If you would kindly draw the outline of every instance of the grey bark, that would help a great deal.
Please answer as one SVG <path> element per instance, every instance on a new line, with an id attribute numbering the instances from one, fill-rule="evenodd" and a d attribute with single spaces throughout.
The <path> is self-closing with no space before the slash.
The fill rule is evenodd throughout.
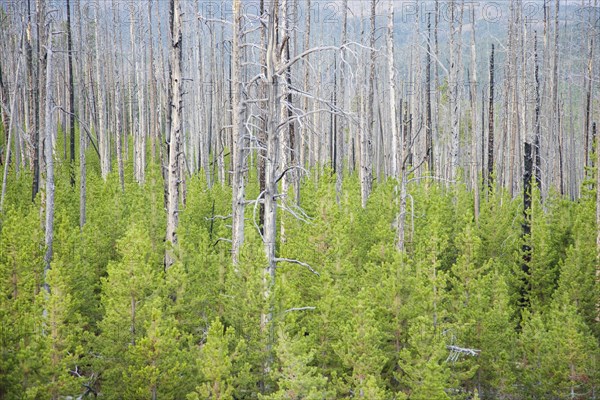
<path id="1" fill-rule="evenodd" d="M 179 163 L 182 125 L 181 116 L 182 100 L 181 96 L 182 76 L 182 40 L 181 21 L 180 0 L 170 0 L 171 33 L 170 40 L 170 93 L 169 104 L 171 111 L 169 137 L 168 180 L 167 189 L 167 220 L 166 235 L 167 247 L 165 257 L 165 270 L 169 269 L 175 261 L 174 252 L 177 242 L 177 236 L 176 232 L 179 218 L 180 186 L 180 167 Z"/>
<path id="2" fill-rule="evenodd" d="M 244 228 L 245 224 L 244 220 L 245 210 L 245 178 L 244 173 L 247 167 L 245 162 L 246 158 L 244 147 L 246 146 L 243 116 L 245 107 L 242 97 L 243 88 L 242 79 L 242 54 L 241 54 L 243 42 L 242 21 L 242 13 L 240 0 L 234 0 L 233 5 L 233 16 L 234 20 L 233 29 L 232 67 L 233 71 L 233 83 L 234 87 L 233 94 L 233 137 L 232 158 L 233 162 L 232 201 L 232 215 L 233 219 L 232 226 L 232 258 L 234 266 L 238 266 L 240 249 L 244 241 Z"/>

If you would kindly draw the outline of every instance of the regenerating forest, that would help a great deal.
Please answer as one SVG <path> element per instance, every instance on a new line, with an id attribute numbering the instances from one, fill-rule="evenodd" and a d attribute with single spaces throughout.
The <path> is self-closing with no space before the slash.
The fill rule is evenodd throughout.
<path id="1" fill-rule="evenodd" d="M 600 399 L 600 135 L 600 9 L 598 0 L 415 1 L 375 0 L 3 0 L 0 4 L 0 166 L 0 399 L 351 399 L 382 400 L 491 399 Z"/>

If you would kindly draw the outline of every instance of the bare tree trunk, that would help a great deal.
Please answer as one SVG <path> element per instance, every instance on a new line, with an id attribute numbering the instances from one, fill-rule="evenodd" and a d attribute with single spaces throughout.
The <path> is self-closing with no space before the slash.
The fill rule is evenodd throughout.
<path id="1" fill-rule="evenodd" d="M 375 63 L 376 59 L 375 40 L 375 36 L 376 26 L 375 22 L 376 12 L 376 0 L 371 0 L 371 13 L 370 22 L 371 20 L 370 45 L 370 56 L 368 88 L 367 98 L 365 110 L 366 114 L 365 122 L 366 126 L 361 131 L 361 165 L 360 169 L 361 193 L 361 199 L 362 207 L 366 208 L 367 202 L 371 192 L 372 184 L 372 143 L 374 124 L 374 109 L 375 73 Z"/>
<path id="2" fill-rule="evenodd" d="M 449 103 L 450 107 L 452 139 L 451 148 L 451 180 L 456 180 L 458 176 L 460 136 L 459 117 L 459 80 L 458 76 L 460 68 L 460 53 L 462 50 L 460 45 L 462 26 L 458 35 L 456 31 L 455 18 L 457 12 L 456 7 L 456 0 L 452 0 L 450 6 L 450 61 L 449 94 Z M 459 41 L 459 45 L 456 47 L 456 41 Z M 462 24 L 462 20 L 458 23 Z"/>
<path id="3" fill-rule="evenodd" d="M 280 164 L 279 157 L 280 149 L 278 127 L 279 77 L 276 71 L 278 60 L 277 50 L 278 46 L 277 38 L 278 22 L 277 11 L 279 4 L 276 0 L 269 16 L 268 31 L 267 62 L 267 76 L 268 92 L 266 146 L 267 146 L 265 166 L 265 188 L 264 197 L 265 211 L 263 233 L 263 241 L 267 265 L 263 273 L 263 290 L 267 311 L 261 316 L 261 327 L 267 338 L 266 346 L 267 358 L 265 365 L 265 373 L 269 373 L 271 366 L 271 355 L 273 340 L 273 293 L 275 280 L 276 266 L 277 205 L 277 170 Z"/>
<path id="4" fill-rule="evenodd" d="M 32 193 L 32 200 L 34 200 L 42 184 L 42 176 L 41 172 L 43 165 L 44 154 L 43 147 L 43 136 L 39 133 L 44 130 L 42 114 L 44 109 L 43 104 L 45 85 L 45 79 L 46 57 L 42 45 L 45 41 L 45 19 L 46 15 L 45 2 L 38 0 L 36 2 L 36 26 L 37 24 L 36 57 L 37 65 L 33 88 L 34 96 L 35 123 L 33 143 L 34 159 Z"/>
<path id="5" fill-rule="evenodd" d="M 596 281 L 600 281 L 600 135 L 596 135 L 596 202 L 597 200 L 596 209 L 597 239 L 596 241 L 597 247 Z M 598 322 L 600 322 L 600 301 L 598 301 L 596 308 L 597 313 L 596 320 Z M 595 121 L 592 125 L 593 133 L 596 133 L 596 124 Z"/>
<path id="6" fill-rule="evenodd" d="M 70 138 L 70 180 L 71 186 L 75 186 L 75 116 L 74 93 L 74 82 L 73 59 L 72 33 L 71 22 L 71 15 L 70 0 L 66 0 L 67 14 L 67 31 L 68 53 L 69 92 L 69 116 Z"/>
<path id="7" fill-rule="evenodd" d="M 156 102 L 157 94 L 157 86 L 155 70 L 154 55 L 154 39 L 152 27 L 153 23 L 152 18 L 152 0 L 148 0 L 148 15 L 149 37 L 149 63 L 148 74 L 150 81 L 149 106 L 149 114 L 150 120 L 149 133 L 151 141 L 151 161 L 154 165 L 156 161 L 157 145 L 160 146 L 160 133 L 157 124 L 157 106 Z"/>
<path id="8" fill-rule="evenodd" d="M 550 115 L 551 125 L 550 129 L 552 142 L 551 141 L 552 150 L 558 152 L 560 151 L 559 126 L 559 117 L 558 78 L 558 66 L 559 14 L 559 10 L 560 0 L 556 0 L 555 5 L 554 33 L 552 65 L 551 76 L 551 102 Z M 552 163 L 554 183 L 555 187 L 560 190 L 562 185 L 560 174 L 560 154 L 554 154 L 550 158 Z"/>
<path id="9" fill-rule="evenodd" d="M 45 142 L 44 147 L 45 153 L 46 175 L 46 205 L 45 228 L 45 244 L 46 250 L 44 258 L 44 288 L 49 294 L 50 288 L 47 279 L 47 274 L 50 269 L 50 265 L 53 253 L 53 237 L 55 185 L 54 180 L 53 145 L 53 133 L 54 125 L 53 121 L 52 72 L 52 58 L 53 54 L 52 43 L 52 23 L 50 20 L 48 31 L 46 63 L 46 86 L 45 93 L 46 97 L 45 106 Z"/>
<path id="10" fill-rule="evenodd" d="M 177 238 L 176 231 L 178 227 L 180 178 L 179 174 L 180 170 L 179 159 L 180 155 L 181 131 L 182 126 L 181 117 L 182 100 L 181 96 L 182 62 L 182 40 L 181 23 L 180 0 L 170 0 L 171 35 L 170 40 L 170 92 L 169 105 L 171 109 L 169 147 L 167 198 L 167 221 L 166 234 L 167 248 L 165 256 L 165 270 L 169 269 L 174 262 L 174 249 L 177 244 Z"/>
<path id="11" fill-rule="evenodd" d="M 394 0 L 389 0 L 388 23 L 387 41 L 388 53 L 388 72 L 390 96 L 390 110 L 391 132 L 392 145 L 391 146 L 391 168 L 390 173 L 393 178 L 398 178 L 398 174 L 400 168 L 398 160 L 399 151 L 398 150 L 399 136 L 397 115 L 396 92 L 395 72 L 394 41 Z M 428 134 L 431 134 L 428 126 Z M 427 89 L 427 93 L 429 93 L 429 89 Z"/>
<path id="12" fill-rule="evenodd" d="M 530 269 L 529 264 L 531 260 L 531 248 L 528 244 L 528 239 L 531 233 L 531 226 L 532 190 L 533 168 L 533 146 L 527 141 L 525 142 L 524 169 L 523 181 L 524 189 L 523 197 L 524 205 L 524 222 L 522 226 L 523 244 L 522 248 L 523 252 L 523 261 L 522 265 L 523 281 L 520 293 L 520 307 L 527 307 L 529 304 L 529 297 L 528 295 L 530 290 L 529 286 L 530 282 L 529 277 L 529 273 Z"/>
<path id="13" fill-rule="evenodd" d="M 537 38 L 537 33 L 534 38 L 534 72 L 536 92 L 535 120 L 535 138 L 534 140 L 535 156 L 534 162 L 535 166 L 535 177 L 538 190 L 542 191 L 541 168 L 541 158 L 540 135 L 540 129 L 541 131 L 540 123 L 541 101 L 540 90 L 539 67 L 538 59 Z"/>
<path id="14" fill-rule="evenodd" d="M 305 123 L 301 135 L 300 162 L 303 167 L 312 167 L 312 158 L 310 154 L 312 150 L 311 145 L 313 141 L 313 134 Z M 306 12 L 305 27 L 306 31 L 305 34 L 304 51 L 308 50 L 310 46 L 311 26 L 311 12 Z M 310 67 L 307 56 L 304 72 L 304 83 L 303 81 L 304 92 L 309 92 Z M 309 112 L 309 99 L 306 95 L 303 104 L 303 112 Z M 306 0 L 306 9 L 311 10 L 311 0 Z M 307 152 L 309 153 L 307 157 Z"/>
<path id="15" fill-rule="evenodd" d="M 245 137 L 246 135 L 243 122 L 243 117 L 245 104 L 242 99 L 243 84 L 242 83 L 242 53 L 243 39 L 241 5 L 240 0 L 234 0 L 233 5 L 233 16 L 234 20 L 233 29 L 233 43 L 232 54 L 233 62 L 232 66 L 233 72 L 233 83 L 234 87 L 233 94 L 233 145 L 232 149 L 233 171 L 232 194 L 232 215 L 233 219 L 232 226 L 232 258 L 234 266 L 237 268 L 240 249 L 244 241 L 245 190 L 245 180 L 244 173 L 247 167 L 245 160 Z"/>
<path id="16" fill-rule="evenodd" d="M 79 119 L 79 154 L 80 186 L 79 207 L 80 211 L 79 220 L 79 225 L 82 229 L 86 221 L 86 142 L 86 135 L 83 133 L 81 121 L 84 115 L 84 95 L 83 90 L 80 90 L 78 97 L 78 108 L 77 112 Z M 80 43 L 79 45 L 80 55 L 78 64 L 78 76 L 80 87 L 84 87 L 84 69 L 83 65 L 84 61 L 83 46 L 82 18 L 81 13 L 80 3 L 78 0 L 75 4 L 77 10 L 79 38 Z"/>
<path id="17" fill-rule="evenodd" d="M 488 160 L 487 179 L 488 187 L 490 191 L 493 189 L 494 159 L 494 45 L 492 44 L 490 59 L 489 74 L 489 87 L 488 132 Z"/>
<path id="18" fill-rule="evenodd" d="M 338 204 L 340 204 L 342 193 L 343 184 L 345 143 L 344 138 L 344 132 L 347 125 L 346 118 L 341 118 L 337 128 L 336 149 L 336 170 L 336 200 Z M 345 96 L 346 90 L 346 70 L 345 47 L 347 43 L 347 26 L 348 4 L 348 0 L 343 0 L 342 6 L 343 10 L 343 15 L 341 45 L 342 46 L 341 53 L 340 74 L 339 85 L 341 104 L 341 109 L 345 110 L 346 106 L 346 100 Z"/>
<path id="19" fill-rule="evenodd" d="M 110 145 L 108 133 L 105 126 L 105 113 L 104 108 L 105 102 L 103 90 L 104 86 L 102 72 L 101 52 L 99 45 L 99 22 L 97 16 L 94 22 L 95 26 L 95 36 L 96 72 L 97 105 L 98 133 L 98 145 L 100 153 L 101 175 L 105 181 L 110 170 Z"/>
<path id="20" fill-rule="evenodd" d="M 291 105 L 292 97 L 290 89 L 288 85 L 291 84 L 291 72 L 290 68 L 286 68 L 284 81 L 282 87 L 280 105 L 280 117 L 282 125 L 282 134 L 280 140 L 280 171 L 285 171 L 290 165 L 291 156 L 290 151 L 290 137 L 293 133 L 293 123 L 291 120 Z M 288 0 L 281 0 L 282 5 L 281 10 L 279 41 L 280 50 L 279 63 L 284 66 L 289 60 L 290 37 L 288 30 Z M 293 176 L 294 169 L 292 169 L 285 173 L 281 177 L 281 185 L 282 201 L 289 197 L 288 188 L 289 190 L 289 180 L 288 175 Z M 286 239 L 284 218 L 280 218 L 280 242 L 285 243 Z"/>
<path id="21" fill-rule="evenodd" d="M 432 38 L 431 31 L 431 15 L 429 12 L 427 26 L 428 32 L 426 56 L 426 81 L 425 85 L 426 109 L 426 129 L 425 152 L 425 157 L 428 169 L 430 173 L 434 173 L 433 141 L 433 135 L 431 97 L 431 42 Z"/>
<path id="22" fill-rule="evenodd" d="M 2 213 L 6 192 L 8 174 L 8 170 L 10 163 L 12 134 L 14 122 L 16 100 L 18 96 L 18 92 L 20 87 L 20 72 L 21 60 L 19 57 L 15 77 L 15 82 L 17 82 L 10 107 L 10 115 L 6 118 L 8 119 L 7 138 L 5 146 L 4 169 L 3 174 L 2 187 L 0 197 L 0 214 Z M 8 95 L 6 100 L 8 103 Z"/>
<path id="23" fill-rule="evenodd" d="M 267 123 L 267 119 L 265 107 L 259 107 L 259 120 L 260 124 L 257 137 L 259 145 L 257 153 L 258 160 L 257 164 L 259 184 L 259 192 L 264 194 L 265 188 L 266 137 Z M 266 69 L 267 63 L 267 30 L 261 28 L 260 36 L 261 50 L 260 55 L 261 73 L 266 77 L 267 73 Z M 261 233 L 264 226 L 264 215 L 265 209 L 264 202 L 259 203 L 259 226 Z M 265 81 L 261 81 L 259 84 L 260 98 L 267 98 L 267 89 Z M 260 14 L 262 18 L 265 14 L 265 7 L 264 0 L 260 0 Z M 308 13 L 306 18 L 310 19 L 310 13 Z M 301 146 L 305 146 L 304 145 L 303 138 Z M 309 5 L 311 0 L 307 0 Z M 303 149 L 300 153 L 303 154 Z"/>
<path id="24" fill-rule="evenodd" d="M 478 176 L 479 172 L 478 166 L 477 147 L 477 132 L 479 132 L 478 126 L 477 109 L 477 88 L 478 84 L 477 69 L 476 42 L 475 37 L 476 33 L 475 28 L 475 7 L 471 7 L 471 24 L 472 22 L 470 37 L 471 35 L 471 72 L 470 87 L 471 125 L 471 170 L 470 168 L 472 189 L 474 192 L 474 214 L 476 222 L 479 216 L 480 202 L 479 180 Z"/>
<path id="25" fill-rule="evenodd" d="M 591 29 L 588 27 L 588 60 L 585 73 L 584 74 L 584 82 L 586 83 L 585 94 L 584 112 L 583 115 L 584 120 L 583 124 L 584 136 L 584 155 L 585 159 L 584 164 L 586 168 L 589 164 L 590 153 L 589 148 L 590 138 L 589 140 L 591 113 L 592 85 L 593 77 L 593 59 L 594 55 L 593 51 L 594 47 L 594 42 L 592 34 L 590 33 Z"/>

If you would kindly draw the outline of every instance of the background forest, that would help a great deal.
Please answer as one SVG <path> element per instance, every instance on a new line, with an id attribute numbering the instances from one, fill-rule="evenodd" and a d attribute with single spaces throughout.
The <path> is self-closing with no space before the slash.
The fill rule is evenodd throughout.
<path id="1" fill-rule="evenodd" d="M 0 211 L 0 399 L 370 399 L 600 399 L 600 155 L 596 124 L 600 111 L 600 8 L 597 0 L 510 1 L 280 0 L 102 0 L 5 0 L 0 3 L 0 160 L 3 174 Z"/>

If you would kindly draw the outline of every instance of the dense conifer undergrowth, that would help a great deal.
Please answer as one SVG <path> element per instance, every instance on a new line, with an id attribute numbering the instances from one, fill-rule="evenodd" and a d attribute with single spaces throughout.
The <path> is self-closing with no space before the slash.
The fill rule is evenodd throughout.
<path id="1" fill-rule="evenodd" d="M 405 254 L 395 251 L 396 200 L 393 181 L 378 183 L 365 210 L 361 209 L 359 183 L 355 176 L 346 177 L 340 204 L 336 204 L 335 179 L 329 171 L 322 171 L 318 180 L 306 178 L 301 187 L 301 206 L 310 219 L 302 221 L 281 210 L 278 217 L 285 227 L 285 240 L 278 243 L 279 256 L 308 263 L 319 275 L 302 265 L 283 263 L 277 269 L 272 326 L 264 330 L 259 319 L 267 306 L 262 298 L 264 258 L 260 233 L 254 228 L 255 210 L 248 206 L 246 239 L 237 270 L 231 264 L 228 220 L 214 217 L 230 215 L 231 189 L 216 184 L 209 188 L 202 176 L 188 179 L 186 207 L 181 211 L 175 264 L 166 274 L 163 269 L 165 218 L 162 176 L 157 167 L 151 167 L 143 187 L 130 180 L 122 192 L 115 172 L 104 183 L 90 153 L 88 169 L 87 224 L 79 229 L 79 192 L 70 186 L 68 164 L 58 164 L 54 255 L 49 276 L 50 294 L 42 290 L 44 243 L 40 197 L 30 202 L 30 176 L 10 174 L 0 233 L 0 399 L 59 399 L 84 395 L 110 399 L 436 399 L 591 399 L 600 396 L 599 325 L 597 321 L 595 190 L 586 186 L 581 200 L 571 202 L 551 194 L 543 203 L 534 195 L 531 237 L 522 238 L 522 201 L 497 192 L 486 196 L 476 222 L 472 194 L 460 185 L 450 187 L 425 180 L 410 185 Z M 533 250 L 528 278 L 522 274 L 524 240 Z M 480 351 L 477 356 L 451 351 L 452 346 Z M 256 179 L 249 178 L 249 198 L 258 193 Z"/>

